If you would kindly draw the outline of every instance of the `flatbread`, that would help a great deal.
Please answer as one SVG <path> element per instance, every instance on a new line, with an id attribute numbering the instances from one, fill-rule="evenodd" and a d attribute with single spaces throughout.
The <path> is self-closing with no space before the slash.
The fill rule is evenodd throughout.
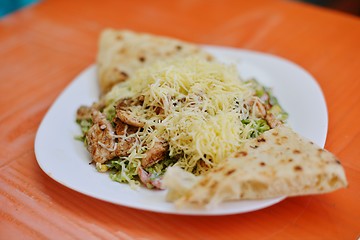
<path id="1" fill-rule="evenodd" d="M 111 29 L 106 29 L 101 33 L 99 43 L 99 49 L 97 59 L 98 73 L 98 77 L 101 93 L 104 94 L 110 90 L 115 84 L 124 81 L 133 75 L 136 70 L 149 64 L 151 64 L 159 60 L 169 59 L 192 56 L 206 59 L 210 61 L 213 57 L 204 51 L 197 45 L 166 37 L 134 32 L 125 30 L 120 31 Z"/>
<path id="2" fill-rule="evenodd" d="M 174 201 L 178 206 L 190 204 L 214 206 L 225 200 L 246 199 L 263 199 L 284 196 L 293 196 L 324 193 L 348 186 L 343 168 L 339 160 L 330 152 L 321 148 L 312 142 L 302 137 L 287 126 L 281 126 L 266 132 L 256 139 L 251 140 L 244 144 L 242 150 L 214 168 L 205 175 L 200 177 L 193 177 L 181 169 L 174 167 L 167 170 L 164 179 L 165 186 L 168 190 L 167 200 Z"/>

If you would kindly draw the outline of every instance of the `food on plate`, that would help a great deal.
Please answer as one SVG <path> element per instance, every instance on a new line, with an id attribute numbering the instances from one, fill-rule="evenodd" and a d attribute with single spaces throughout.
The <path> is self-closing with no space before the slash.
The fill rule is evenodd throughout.
<path id="1" fill-rule="evenodd" d="M 262 199 L 283 196 L 292 196 L 325 193 L 347 186 L 347 182 L 343 168 L 339 160 L 331 153 L 321 148 L 312 142 L 302 137 L 290 128 L 284 125 L 270 130 L 264 133 L 257 138 L 249 140 L 243 144 L 242 150 L 232 155 L 202 176 L 196 177 L 176 167 L 169 168 L 164 178 L 165 186 L 169 189 L 167 197 L 169 201 L 174 201 L 179 206 L 189 205 L 213 206 L 225 200 L 248 199 Z"/>
<path id="2" fill-rule="evenodd" d="M 334 155 L 302 137 L 286 126 L 287 114 L 269 88 L 263 86 L 254 79 L 242 79 L 235 65 L 229 65 L 219 62 L 213 57 L 195 45 L 177 40 L 157 36 L 126 31 L 105 30 L 101 35 L 98 59 L 98 79 L 102 94 L 99 100 L 90 106 L 79 106 L 76 119 L 82 131 L 81 138 L 91 156 L 91 161 L 99 172 L 108 172 L 112 180 L 129 184 L 133 187 L 144 185 L 149 188 L 168 189 L 168 200 L 173 201 L 179 206 L 190 205 L 213 206 L 223 201 L 239 199 L 260 199 L 276 197 L 323 193 L 347 186 L 346 178 L 340 162 Z"/>
<path id="3" fill-rule="evenodd" d="M 114 85 L 130 78 L 136 70 L 142 67 L 150 65 L 160 59 L 169 59 L 189 56 L 212 60 L 212 56 L 204 51 L 197 45 L 166 37 L 134 32 L 126 30 L 118 30 L 108 29 L 103 31 L 100 37 L 99 47 L 99 51 L 97 59 L 98 71 L 98 78 L 100 85 L 101 92 L 104 94 L 110 90 Z"/>
<path id="4" fill-rule="evenodd" d="M 101 172 L 110 172 L 110 177 L 116 181 L 129 183 L 132 187 L 141 183 L 150 188 L 163 188 L 162 177 L 168 167 L 175 165 L 195 175 L 203 174 L 224 160 L 232 153 L 240 150 L 243 142 L 283 123 L 286 119 L 287 115 L 280 106 L 269 88 L 262 87 L 256 80 L 252 79 L 245 81 L 241 79 L 235 65 L 226 65 L 203 56 L 211 56 L 203 51 L 201 55 L 197 54 L 189 57 L 160 58 L 152 64 L 139 68 L 131 74 L 127 80 L 117 84 L 98 101 L 91 106 L 80 106 L 77 113 L 77 121 L 81 127 L 83 134 L 81 138 L 85 144 L 97 169 Z M 141 41 L 151 41 L 152 37 L 147 35 Z"/>

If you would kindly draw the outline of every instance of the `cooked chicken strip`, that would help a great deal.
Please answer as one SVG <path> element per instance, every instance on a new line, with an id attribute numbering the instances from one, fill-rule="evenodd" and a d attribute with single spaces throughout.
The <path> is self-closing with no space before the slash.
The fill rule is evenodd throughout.
<path id="1" fill-rule="evenodd" d="M 101 163 L 107 162 L 106 161 L 115 157 L 115 152 L 117 145 L 113 137 L 114 133 L 114 130 L 111 124 L 101 112 L 95 109 L 91 109 L 91 114 L 93 125 L 86 134 L 87 148 L 90 153 L 92 157 L 93 161 Z"/>
<path id="2" fill-rule="evenodd" d="M 115 150 L 115 155 L 120 157 L 124 157 L 129 155 L 130 154 L 129 150 L 136 144 L 136 137 L 129 137 L 131 138 L 119 139 L 119 142 L 117 144 L 117 148 Z"/>
<path id="3" fill-rule="evenodd" d="M 127 136 L 127 135 L 136 133 L 138 131 L 138 127 L 135 127 L 127 124 L 123 122 L 118 118 L 116 118 L 114 119 L 115 127 L 115 131 L 117 135 L 122 135 Z"/>
<path id="4" fill-rule="evenodd" d="M 267 113 L 266 111 L 266 107 L 261 101 L 258 97 L 254 97 L 250 99 L 247 104 L 251 106 L 251 112 L 254 112 L 255 116 L 260 118 L 264 118 L 265 117 Z"/>
<path id="5" fill-rule="evenodd" d="M 90 119 L 92 118 L 91 114 L 94 109 L 100 111 L 105 107 L 105 99 L 103 98 L 98 101 L 100 102 L 97 102 L 93 103 L 90 107 L 88 106 L 84 106 L 84 105 L 79 107 L 76 114 L 76 119 L 77 121 L 81 120 L 85 120 Z"/>
<path id="6" fill-rule="evenodd" d="M 282 124 L 282 122 L 278 119 L 276 119 L 276 118 L 273 114 L 268 112 L 265 118 L 267 122 L 273 130 L 273 128 L 283 125 Z"/>
<path id="7" fill-rule="evenodd" d="M 91 114 L 92 108 L 87 106 L 80 106 L 77 111 L 76 114 L 76 119 L 77 121 L 82 120 L 91 119 Z"/>
<path id="8" fill-rule="evenodd" d="M 93 125 L 86 134 L 86 138 L 88 145 L 87 147 L 92 157 L 93 161 L 103 163 L 117 156 L 120 157 L 129 156 L 129 150 L 133 147 L 136 142 L 136 137 L 127 137 L 128 135 L 137 131 L 134 127 L 128 125 L 128 131 L 130 132 L 125 133 L 126 125 L 119 120 L 116 129 L 119 133 L 115 131 L 111 123 L 106 119 L 105 115 L 93 108 L 91 113 Z M 124 137 L 119 137 L 119 135 L 124 135 Z"/>
<path id="9" fill-rule="evenodd" d="M 144 126 L 144 122 L 140 121 L 141 120 L 135 118 L 131 113 L 131 107 L 134 106 L 142 104 L 141 100 L 137 99 L 128 98 L 124 98 L 117 103 L 116 110 L 116 116 L 123 122 L 129 125 L 136 127 L 142 127 Z"/>
<path id="10" fill-rule="evenodd" d="M 146 155 L 141 161 L 141 166 L 145 168 L 150 166 L 164 159 L 169 147 L 168 143 L 166 141 L 162 140 L 163 141 L 156 142 L 154 146 L 148 150 L 145 154 Z"/>

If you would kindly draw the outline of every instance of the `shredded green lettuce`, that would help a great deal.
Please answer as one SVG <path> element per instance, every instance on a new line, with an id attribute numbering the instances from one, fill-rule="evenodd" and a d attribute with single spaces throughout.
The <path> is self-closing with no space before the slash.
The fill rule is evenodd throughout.
<path id="1" fill-rule="evenodd" d="M 115 106 L 112 104 L 108 105 L 108 106 L 104 108 L 103 112 L 105 115 L 107 120 L 111 122 L 112 122 L 116 115 L 116 113 Z"/>
<path id="2" fill-rule="evenodd" d="M 75 139 L 80 141 L 84 142 L 85 145 L 87 145 L 86 140 L 86 136 L 85 138 L 86 133 L 87 133 L 93 124 L 93 123 L 91 119 L 80 119 L 82 120 L 77 120 L 77 123 L 80 127 L 82 134 L 78 136 L 75 137 Z"/>
<path id="3" fill-rule="evenodd" d="M 255 138 L 257 137 L 264 132 L 271 129 L 270 128 L 270 127 L 266 121 L 266 120 L 263 119 L 253 120 L 246 119 L 241 121 L 243 125 L 250 125 L 251 130 L 249 133 L 248 138 Z"/>
<path id="4" fill-rule="evenodd" d="M 148 172 L 152 174 L 154 178 L 156 178 L 163 175 L 166 171 L 166 170 L 169 166 L 173 166 L 177 161 L 177 159 L 173 158 L 167 158 L 145 169 Z"/>
<path id="5" fill-rule="evenodd" d="M 135 161 L 131 161 L 131 162 L 127 160 L 119 158 L 116 158 L 116 159 L 108 161 L 107 165 L 108 169 L 110 172 L 110 178 L 114 181 L 120 182 L 123 183 L 128 183 L 133 186 L 135 186 L 139 185 L 139 182 L 137 176 L 138 175 L 137 170 L 140 163 L 141 162 Z"/>

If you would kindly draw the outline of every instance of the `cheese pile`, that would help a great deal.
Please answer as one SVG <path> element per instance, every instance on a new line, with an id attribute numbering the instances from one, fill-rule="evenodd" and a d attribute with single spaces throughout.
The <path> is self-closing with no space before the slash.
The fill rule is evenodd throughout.
<path id="1" fill-rule="evenodd" d="M 210 62 L 194 58 L 187 58 L 163 62 L 158 62 L 151 66 L 143 68 L 127 81 L 116 85 L 105 97 L 108 106 L 104 111 L 107 115 L 111 115 L 117 100 L 127 97 L 135 98 L 141 96 L 144 104 L 131 107 L 131 114 L 146 124 L 136 135 L 140 141 L 127 158 L 129 162 L 138 161 L 153 144 L 161 139 L 169 142 L 169 157 L 177 159 L 176 165 L 197 175 L 203 172 L 222 161 L 232 153 L 237 151 L 245 140 L 253 136 L 260 134 L 255 126 L 258 126 L 258 118 L 252 114 L 250 101 L 256 93 L 249 83 L 242 81 L 235 66 L 222 64 L 217 62 Z"/>

